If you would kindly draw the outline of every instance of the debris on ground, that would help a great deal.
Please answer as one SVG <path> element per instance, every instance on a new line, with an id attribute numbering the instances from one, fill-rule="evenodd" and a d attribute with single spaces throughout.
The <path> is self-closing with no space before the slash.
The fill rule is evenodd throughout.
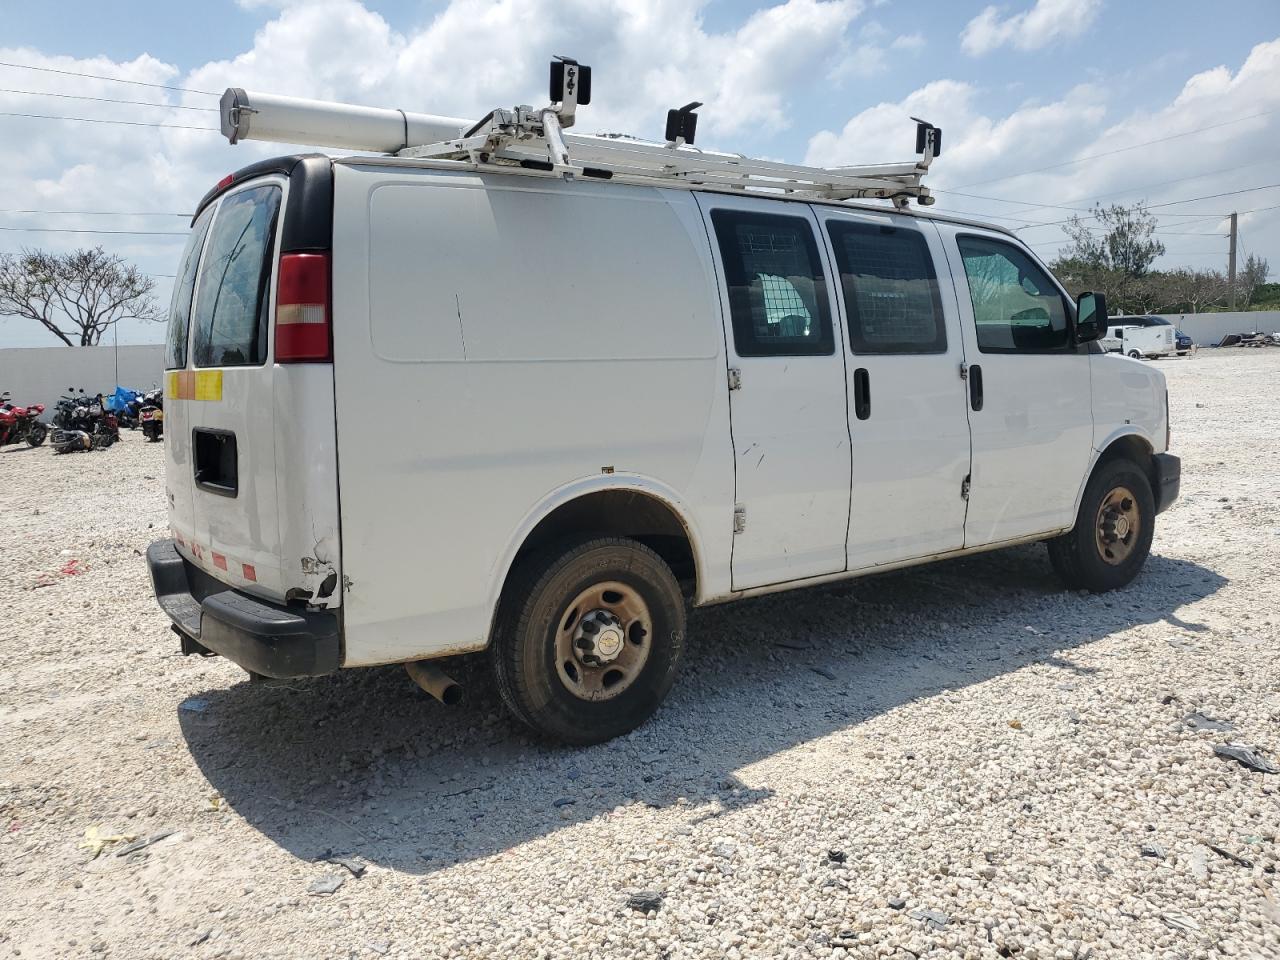
<path id="1" fill-rule="evenodd" d="M 946 926 L 950 919 L 946 914 L 930 909 L 922 908 L 911 912 L 909 915 L 911 918 L 923 921 L 928 928 L 935 930 L 941 930 Z"/>
<path id="2" fill-rule="evenodd" d="M 1241 743 L 1215 744 L 1212 751 L 1219 757 L 1233 760 L 1251 770 L 1266 774 L 1280 774 L 1280 767 L 1260 754 L 1257 748 Z"/>
<path id="3" fill-rule="evenodd" d="M 1253 868 L 1253 863 L 1251 860 L 1241 857 L 1228 851 L 1224 848 L 1217 845 L 1209 844 L 1208 847 L 1211 851 L 1223 858 L 1245 868 Z"/>
<path id="4" fill-rule="evenodd" d="M 359 859 L 353 856 L 343 855 L 335 855 L 327 853 L 317 859 L 343 867 L 354 877 L 358 879 L 364 875 L 367 870 L 367 865 Z"/>
<path id="5" fill-rule="evenodd" d="M 636 911 L 645 913 L 656 912 L 661 908 L 663 900 L 663 894 L 656 891 L 640 891 L 629 896 L 626 903 L 629 908 Z"/>
<path id="6" fill-rule="evenodd" d="M 209 708 L 209 700 L 199 697 L 190 697 L 180 703 L 178 709 L 181 711 L 191 713 L 203 713 Z"/>
<path id="7" fill-rule="evenodd" d="M 905 908 L 907 901 L 905 897 L 901 896 L 892 896 L 887 901 L 887 905 L 890 909 L 897 910 L 901 910 Z"/>
<path id="8" fill-rule="evenodd" d="M 1201 929 L 1199 924 L 1192 918 L 1186 914 L 1171 912 L 1161 913 L 1161 919 L 1169 926 L 1175 929 L 1187 932 L 1197 932 Z"/>
<path id="9" fill-rule="evenodd" d="M 830 849 L 827 853 L 827 861 L 833 864 L 844 864 L 847 859 L 847 855 L 844 851 L 837 849 Z"/>
<path id="10" fill-rule="evenodd" d="M 136 839 L 136 835 L 124 834 L 104 834 L 100 825 L 93 825 L 85 830 L 83 838 L 78 846 L 83 849 L 90 851 L 92 858 L 97 858 L 106 847 L 113 844 L 132 841 Z"/>
<path id="11" fill-rule="evenodd" d="M 115 857 L 125 857 L 139 851 L 173 835 L 175 830 L 165 830 L 132 841 L 115 851 Z"/>
<path id="12" fill-rule="evenodd" d="M 1199 731 L 1230 732 L 1236 728 L 1229 722 L 1212 718 L 1196 710 L 1183 718 L 1182 722 L 1191 729 Z"/>
<path id="13" fill-rule="evenodd" d="M 1140 849 L 1141 856 L 1151 858 L 1164 860 L 1166 857 L 1166 852 L 1164 847 L 1157 843 L 1143 844 Z"/>
<path id="14" fill-rule="evenodd" d="M 313 880 L 307 890 L 308 894 L 315 895 L 330 895 L 336 892 L 344 883 L 344 877 L 333 874 L 327 874 Z"/>

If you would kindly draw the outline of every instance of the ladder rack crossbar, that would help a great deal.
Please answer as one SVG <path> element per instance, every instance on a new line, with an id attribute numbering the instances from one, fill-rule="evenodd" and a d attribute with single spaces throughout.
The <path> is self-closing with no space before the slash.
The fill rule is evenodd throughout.
<path id="1" fill-rule="evenodd" d="M 636 181 L 681 182 L 729 187 L 772 194 L 811 195 L 832 199 L 917 197 L 923 204 L 933 201 L 920 181 L 928 168 L 916 162 L 842 168 L 811 167 L 635 141 L 613 141 L 598 137 L 566 135 L 562 138 L 571 158 L 568 163 L 550 162 L 553 172 L 568 176 L 583 175 L 586 169 L 601 170 Z M 468 160 L 482 164 L 495 161 L 548 163 L 547 143 L 542 136 L 527 134 L 521 136 L 490 131 L 400 150 L 397 155 L 407 158 Z"/>

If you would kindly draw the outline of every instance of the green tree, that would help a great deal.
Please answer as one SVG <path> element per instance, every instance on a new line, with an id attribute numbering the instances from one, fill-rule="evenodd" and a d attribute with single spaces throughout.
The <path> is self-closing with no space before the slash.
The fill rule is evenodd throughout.
<path id="1" fill-rule="evenodd" d="M 1155 260 L 1165 252 L 1165 245 L 1153 236 L 1157 221 L 1148 211 L 1143 202 L 1132 206 L 1114 205 L 1105 208 L 1097 204 L 1090 219 L 1098 222 L 1101 232 L 1085 223 L 1079 215 L 1073 216 L 1063 228 L 1071 243 L 1059 253 L 1060 261 L 1077 261 L 1089 268 L 1117 272 L 1127 277 L 1137 278 L 1145 275 Z"/>

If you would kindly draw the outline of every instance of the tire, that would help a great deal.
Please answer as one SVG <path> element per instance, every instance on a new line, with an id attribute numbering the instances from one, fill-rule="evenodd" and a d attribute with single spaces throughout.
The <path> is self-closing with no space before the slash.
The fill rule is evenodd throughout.
<path id="1" fill-rule="evenodd" d="M 32 447 L 38 447 L 44 443 L 47 435 L 47 427 L 42 423 L 37 422 L 32 425 L 28 432 L 27 439 L 28 444 Z"/>
<path id="2" fill-rule="evenodd" d="M 611 537 L 564 543 L 530 557 L 514 570 L 496 619 L 490 654 L 499 693 L 511 712 L 526 725 L 549 738 L 575 745 L 597 744 L 633 730 L 654 714 L 673 684 L 685 644 L 685 604 L 679 586 L 668 565 L 650 548 L 631 540 Z"/>
<path id="3" fill-rule="evenodd" d="M 1139 360 L 1143 359 L 1143 355 L 1138 350 L 1133 350 L 1128 352 L 1127 356 L 1134 359 Z"/>
<path id="4" fill-rule="evenodd" d="M 1074 527 L 1071 531 L 1047 542 L 1050 561 L 1055 571 L 1070 589 L 1084 589 L 1097 593 L 1117 589 L 1130 583 L 1141 570 L 1149 554 L 1154 531 L 1155 505 L 1148 476 L 1138 464 L 1126 458 L 1104 460 L 1097 466 L 1086 487 Z"/>

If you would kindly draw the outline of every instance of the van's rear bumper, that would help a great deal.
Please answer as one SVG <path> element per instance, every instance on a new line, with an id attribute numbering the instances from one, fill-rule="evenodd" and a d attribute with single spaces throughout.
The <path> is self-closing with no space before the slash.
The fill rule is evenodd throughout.
<path id="1" fill-rule="evenodd" d="M 222 655 L 253 674 L 280 679 L 329 674 L 340 668 L 340 622 L 334 613 L 294 610 L 244 594 L 209 576 L 180 555 L 171 538 L 151 543 L 146 555 L 157 600 L 178 631 L 195 644 L 184 643 L 184 651 L 204 649 Z"/>
<path id="2" fill-rule="evenodd" d="M 1166 453 L 1153 455 L 1153 469 L 1154 475 L 1153 494 L 1155 499 L 1156 513 L 1162 513 L 1179 497 L 1181 464 L 1179 457 Z"/>

